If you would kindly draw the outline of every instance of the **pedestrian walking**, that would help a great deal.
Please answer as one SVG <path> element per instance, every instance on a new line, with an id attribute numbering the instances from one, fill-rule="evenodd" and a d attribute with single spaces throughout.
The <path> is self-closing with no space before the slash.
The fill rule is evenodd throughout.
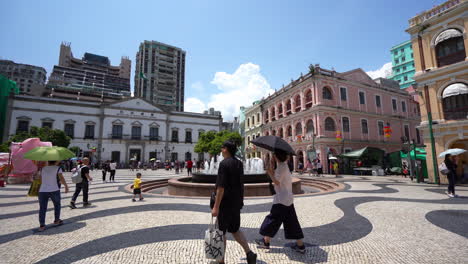
<path id="1" fill-rule="evenodd" d="M 456 156 L 452 156 L 451 154 L 447 154 L 446 153 L 444 162 L 448 170 L 447 177 L 449 183 L 447 192 L 446 193 L 450 198 L 459 197 L 455 193 L 456 176 L 457 166 L 457 161 Z"/>
<path id="2" fill-rule="evenodd" d="M 320 159 L 317 159 L 316 166 L 317 172 L 317 176 L 320 177 L 322 176 L 323 172 L 323 167 L 321 162 Z"/>
<path id="3" fill-rule="evenodd" d="M 306 167 L 306 171 L 307 171 L 309 177 L 311 176 L 313 168 L 313 166 L 309 159 L 307 159 Z"/>
<path id="4" fill-rule="evenodd" d="M 337 160 L 335 160 L 333 164 L 333 170 L 336 178 L 337 176 L 338 178 L 339 170 L 339 164 Z"/>
<path id="5" fill-rule="evenodd" d="M 133 202 L 137 201 L 135 200 L 137 193 L 139 196 L 139 200 L 142 201 L 144 199 L 141 192 L 141 183 L 142 183 L 141 179 L 142 175 L 141 173 L 137 173 L 136 176 L 135 180 L 134 178 L 133 189 L 133 196 L 132 200 Z"/>
<path id="6" fill-rule="evenodd" d="M 54 215 L 55 219 L 53 224 L 57 226 L 63 224 L 63 222 L 60 218 L 61 210 L 61 206 L 60 183 L 64 185 L 65 189 L 65 193 L 68 193 L 69 189 L 67 184 L 62 173 L 62 169 L 58 165 L 58 161 L 49 161 L 47 166 L 43 167 L 40 172 L 41 186 L 39 190 L 38 198 L 39 202 L 39 220 L 40 226 L 38 230 L 40 232 L 44 231 L 46 227 L 45 222 L 46 213 L 49 199 L 51 199 L 53 203 L 54 207 Z"/>
<path id="7" fill-rule="evenodd" d="M 106 180 L 106 176 L 109 169 L 108 167 L 109 165 L 108 161 L 104 162 L 103 162 L 101 167 L 102 175 L 102 180 L 103 182 L 107 182 Z"/>
<path id="8" fill-rule="evenodd" d="M 260 229 L 260 233 L 263 237 L 263 238 L 255 240 L 259 248 L 269 249 L 270 247 L 271 240 L 276 234 L 283 224 L 285 237 L 287 239 L 293 239 L 297 241 L 291 248 L 297 252 L 304 254 L 305 252 L 305 246 L 303 242 L 304 235 L 296 214 L 293 201 L 294 201 L 292 190 L 292 177 L 287 165 L 288 153 L 281 151 L 276 151 L 267 172 L 273 182 L 276 193 L 273 198 L 273 204 L 269 215 L 267 215 L 262 224 Z M 274 168 L 276 164 L 276 170 Z"/>
<path id="9" fill-rule="evenodd" d="M 216 196 L 213 208 L 212 209 L 212 216 L 217 218 L 219 228 L 224 234 L 224 242 L 226 248 L 226 232 L 231 233 L 236 241 L 242 246 L 246 254 L 248 264 L 256 263 L 257 255 L 251 251 L 244 235 L 240 229 L 241 219 L 240 221 L 241 210 L 243 206 L 244 187 L 241 179 L 243 175 L 243 166 L 242 162 L 235 158 L 236 146 L 233 142 L 227 141 L 223 143 L 221 150 L 224 159 L 219 166 L 216 184 Z M 218 263 L 224 263 L 224 258 L 223 260 Z"/>
<path id="10" fill-rule="evenodd" d="M 76 188 L 71 200 L 70 204 L 70 208 L 75 209 L 77 208 L 75 204 L 77 198 L 81 191 L 83 190 L 83 206 L 86 207 L 91 205 L 88 200 L 89 188 L 89 181 L 92 181 L 92 177 L 90 175 L 90 170 L 88 166 L 89 164 L 89 159 L 87 158 L 82 159 L 83 165 L 77 168 L 80 170 L 80 173 L 82 180 L 81 182 L 76 184 Z"/>
<path id="11" fill-rule="evenodd" d="M 110 181 L 115 182 L 115 177 L 117 165 L 117 162 L 113 160 L 109 163 L 108 169 L 109 168 L 110 174 L 109 183 Z"/>
<path id="12" fill-rule="evenodd" d="M 300 175 L 302 175 L 304 170 L 304 166 L 301 160 L 300 162 L 299 160 L 298 165 L 298 171 Z"/>
<path id="13" fill-rule="evenodd" d="M 192 171 L 193 163 L 189 158 L 189 161 L 188 159 L 186 163 L 187 171 L 187 175 L 190 176 L 192 175 Z"/>

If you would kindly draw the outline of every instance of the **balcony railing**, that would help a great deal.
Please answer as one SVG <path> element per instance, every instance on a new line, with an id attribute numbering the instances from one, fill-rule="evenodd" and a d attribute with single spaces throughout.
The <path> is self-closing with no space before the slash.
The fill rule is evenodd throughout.
<path id="1" fill-rule="evenodd" d="M 172 138 L 171 141 L 173 143 L 179 143 L 179 140 L 176 138 Z"/>
<path id="2" fill-rule="evenodd" d="M 151 136 L 146 136 L 144 137 L 151 141 L 160 141 L 162 140 L 161 136 L 149 135 Z"/>
<path id="3" fill-rule="evenodd" d="M 437 59 L 437 63 L 438 67 L 440 67 L 448 65 L 462 61 L 464 61 L 466 56 L 465 54 L 465 50 L 462 50 L 455 53 L 442 57 L 438 57 Z"/>
<path id="4" fill-rule="evenodd" d="M 187 139 L 186 138 L 185 143 L 192 144 L 192 142 L 193 144 L 192 139 Z"/>
<path id="5" fill-rule="evenodd" d="M 468 117 L 468 107 L 464 107 L 464 108 L 457 109 L 456 111 L 444 111 L 444 119 L 447 120 L 458 120 L 467 119 Z"/>

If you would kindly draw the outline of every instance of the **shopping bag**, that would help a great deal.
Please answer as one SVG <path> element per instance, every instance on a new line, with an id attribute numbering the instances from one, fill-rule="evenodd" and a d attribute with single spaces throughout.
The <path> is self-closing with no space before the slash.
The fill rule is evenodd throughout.
<path id="1" fill-rule="evenodd" d="M 449 173 L 449 170 L 446 165 L 445 162 L 442 162 L 439 166 L 439 168 L 438 168 L 441 174 L 446 175 Z"/>
<path id="2" fill-rule="evenodd" d="M 224 235 L 217 225 L 218 221 L 216 220 L 215 224 L 213 224 L 213 216 L 211 219 L 211 223 L 208 229 L 205 233 L 205 255 L 207 259 L 220 261 L 223 259 L 225 248 L 224 239 Z"/>
<path id="3" fill-rule="evenodd" d="M 27 195 L 30 197 L 37 197 L 38 195 L 41 184 L 41 180 L 39 179 L 34 179 L 32 182 Z"/>

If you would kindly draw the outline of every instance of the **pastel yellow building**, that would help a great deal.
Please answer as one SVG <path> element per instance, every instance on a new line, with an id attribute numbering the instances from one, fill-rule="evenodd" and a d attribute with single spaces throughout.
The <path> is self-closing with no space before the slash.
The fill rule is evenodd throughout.
<path id="1" fill-rule="evenodd" d="M 437 166 L 444 160 L 439 158 L 433 163 L 433 153 L 437 155 L 448 148 L 459 148 L 468 149 L 468 60 L 466 50 L 468 43 L 466 30 L 468 26 L 468 0 L 450 0 L 418 15 L 409 20 L 409 28 L 406 30 L 411 36 L 416 71 L 414 79 L 417 83 L 418 91 L 422 99 L 420 103 L 422 121 L 420 127 L 425 137 L 424 141 L 427 146 L 427 162 L 429 173 L 429 181 L 438 183 Z M 460 176 L 463 170 L 462 161 L 468 161 L 468 153 L 460 157 L 459 172 Z M 431 144 L 429 120 L 430 113 L 432 117 L 432 128 L 435 143 Z M 439 177 L 442 183 L 446 183 L 446 177 Z"/>

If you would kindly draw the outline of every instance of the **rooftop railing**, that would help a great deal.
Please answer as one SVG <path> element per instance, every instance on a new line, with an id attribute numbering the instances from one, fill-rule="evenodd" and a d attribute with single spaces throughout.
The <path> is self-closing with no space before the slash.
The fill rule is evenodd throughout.
<path id="1" fill-rule="evenodd" d="M 427 20 L 448 10 L 449 10 L 462 3 L 468 1 L 468 0 L 449 0 L 444 3 L 424 12 L 414 17 L 409 20 L 410 27 L 415 26 L 422 23 Z"/>

